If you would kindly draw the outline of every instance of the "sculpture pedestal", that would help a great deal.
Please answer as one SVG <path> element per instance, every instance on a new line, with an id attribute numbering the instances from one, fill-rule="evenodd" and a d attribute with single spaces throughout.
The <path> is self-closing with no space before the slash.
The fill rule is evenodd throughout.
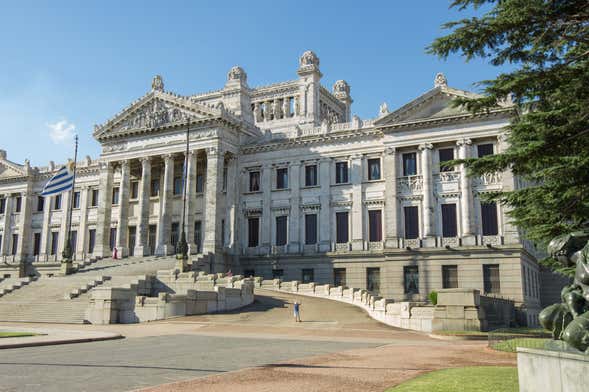
<path id="1" fill-rule="evenodd" d="M 589 355 L 573 353 L 565 351 L 556 351 L 536 349 L 517 348 L 517 357 L 519 384 L 519 392 L 526 392 L 548 391 L 553 392 L 586 392 L 589 385 Z"/>

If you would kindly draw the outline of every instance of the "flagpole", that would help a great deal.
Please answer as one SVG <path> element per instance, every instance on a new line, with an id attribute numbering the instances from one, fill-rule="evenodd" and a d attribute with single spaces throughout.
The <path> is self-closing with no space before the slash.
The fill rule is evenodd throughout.
<path id="1" fill-rule="evenodd" d="M 75 148 L 73 166 L 73 178 L 72 187 L 70 193 L 70 200 L 67 213 L 68 213 L 67 238 L 65 248 L 62 255 L 63 259 L 63 263 L 67 264 L 65 274 L 69 273 L 71 269 L 72 258 L 73 252 L 71 244 L 71 233 L 72 221 L 73 205 L 75 193 L 75 188 L 76 174 L 77 164 L 78 142 L 78 135 L 75 135 Z"/>
<path id="2" fill-rule="evenodd" d="M 181 236 L 176 248 L 176 257 L 179 261 L 179 266 L 182 273 L 186 266 L 186 262 L 188 258 L 188 246 L 186 238 L 185 222 L 186 218 L 187 187 L 188 168 L 189 160 L 189 148 L 190 126 L 190 119 L 188 119 L 186 134 L 186 147 L 184 168 L 183 173 L 183 181 L 184 185 L 183 194 L 182 226 Z"/>

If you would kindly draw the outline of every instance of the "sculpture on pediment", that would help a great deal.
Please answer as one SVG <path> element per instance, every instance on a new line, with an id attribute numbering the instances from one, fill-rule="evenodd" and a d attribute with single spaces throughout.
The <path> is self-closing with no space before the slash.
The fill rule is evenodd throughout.
<path id="1" fill-rule="evenodd" d="M 307 66 L 314 65 L 319 66 L 319 59 L 316 54 L 312 51 L 308 50 L 303 53 L 300 59 L 300 65 L 303 66 Z"/>
<path id="2" fill-rule="evenodd" d="M 260 122 L 263 121 L 262 114 L 262 112 L 260 104 L 256 102 L 255 104 L 254 102 L 254 111 L 253 109 L 254 114 L 254 118 L 256 122 Z"/>
<path id="3" fill-rule="evenodd" d="M 383 116 L 389 113 L 388 106 L 386 102 L 383 102 L 379 107 L 379 116 Z"/>
<path id="4" fill-rule="evenodd" d="M 160 75 L 156 75 L 152 80 L 152 84 L 151 86 L 153 91 L 164 91 L 164 85 L 162 77 Z"/>
<path id="5" fill-rule="evenodd" d="M 230 70 L 227 75 L 227 77 L 228 81 L 233 80 L 239 80 L 244 82 L 244 84 L 247 80 L 247 76 L 246 72 L 239 66 L 235 66 L 230 69 Z"/>
<path id="6" fill-rule="evenodd" d="M 333 87 L 333 91 L 334 95 L 339 96 L 348 96 L 350 93 L 350 88 L 346 81 L 344 80 L 339 80 L 334 83 Z"/>
<path id="7" fill-rule="evenodd" d="M 446 76 L 442 73 L 441 72 L 436 74 L 434 82 L 434 87 L 447 87 L 447 80 Z"/>

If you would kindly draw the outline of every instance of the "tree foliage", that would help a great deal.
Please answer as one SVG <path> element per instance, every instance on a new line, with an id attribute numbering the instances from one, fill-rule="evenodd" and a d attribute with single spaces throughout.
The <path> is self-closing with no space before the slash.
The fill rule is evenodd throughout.
<path id="1" fill-rule="evenodd" d="M 510 96 L 515 104 L 516 112 L 508 134 L 509 148 L 500 154 L 464 161 L 470 173 L 477 175 L 510 169 L 528 186 L 496 194 L 490 197 L 511 207 L 510 214 L 516 224 L 525 230 L 526 236 L 533 241 L 544 244 L 554 236 L 574 230 L 587 229 L 589 223 L 589 0 L 454 0 L 450 6 L 462 11 L 471 8 L 480 16 L 449 22 L 443 26 L 450 33 L 433 41 L 427 51 L 442 58 L 457 54 L 468 60 L 480 58 L 496 66 L 507 65 L 510 70 L 499 74 L 496 79 L 479 82 L 485 93 L 480 99 L 463 99 L 456 102 L 474 112 L 489 110 Z"/>

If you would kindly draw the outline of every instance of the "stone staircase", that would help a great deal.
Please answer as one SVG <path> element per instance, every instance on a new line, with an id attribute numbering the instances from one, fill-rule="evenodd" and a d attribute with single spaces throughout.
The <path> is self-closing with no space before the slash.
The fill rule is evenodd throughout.
<path id="1" fill-rule="evenodd" d="M 37 280 L 37 277 L 26 277 L 24 278 L 11 278 L 3 279 L 0 283 L 0 298 L 15 291 Z"/>

